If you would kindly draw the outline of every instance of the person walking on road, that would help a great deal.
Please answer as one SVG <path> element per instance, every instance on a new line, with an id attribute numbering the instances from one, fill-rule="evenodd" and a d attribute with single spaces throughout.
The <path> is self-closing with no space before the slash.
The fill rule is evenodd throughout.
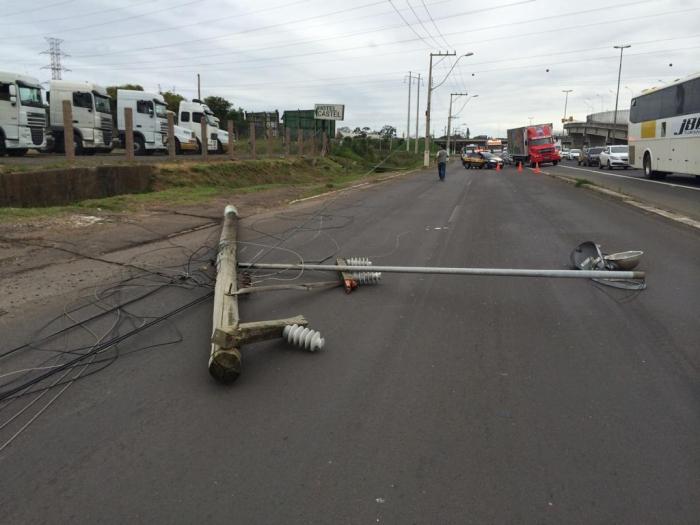
<path id="1" fill-rule="evenodd" d="M 438 174 L 441 181 L 445 181 L 446 171 L 446 165 L 448 157 L 448 153 L 442 145 L 439 150 L 436 154 L 437 163 L 438 167 Z"/>

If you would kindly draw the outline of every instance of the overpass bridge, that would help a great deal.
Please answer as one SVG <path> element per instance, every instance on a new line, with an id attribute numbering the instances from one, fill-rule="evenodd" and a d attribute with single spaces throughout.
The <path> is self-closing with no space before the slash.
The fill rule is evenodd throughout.
<path id="1" fill-rule="evenodd" d="M 617 123 L 613 125 L 614 119 L 614 111 L 609 111 L 587 115 L 585 122 L 570 122 L 563 124 L 571 143 L 570 147 L 575 148 L 605 146 L 608 142 L 616 144 L 627 144 L 627 131 L 629 119 L 629 110 L 618 110 L 617 115 Z"/>

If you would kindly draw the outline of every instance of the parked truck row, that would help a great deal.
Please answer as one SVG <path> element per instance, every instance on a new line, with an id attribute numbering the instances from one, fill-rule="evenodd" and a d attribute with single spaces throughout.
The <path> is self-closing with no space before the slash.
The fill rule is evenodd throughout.
<path id="1" fill-rule="evenodd" d="M 110 152 L 117 143 L 124 147 L 126 143 L 125 108 L 131 108 L 133 117 L 134 152 L 139 156 L 168 150 L 168 109 L 161 94 L 134 90 L 117 90 L 116 113 L 116 127 L 111 108 L 111 99 L 104 87 L 93 83 L 51 80 L 44 104 L 41 85 L 38 79 L 14 73 L 0 72 L 0 155 L 21 156 L 31 149 L 49 152 L 62 152 L 65 148 L 63 110 L 63 102 L 68 101 L 71 106 L 75 154 L 87 155 Z M 219 120 L 207 105 L 200 100 L 181 101 L 175 118 L 174 137 L 176 153 L 201 152 L 204 146 L 211 153 L 223 153 L 228 143 L 228 133 L 219 128 Z M 202 136 L 201 118 L 207 119 L 207 137 Z"/>

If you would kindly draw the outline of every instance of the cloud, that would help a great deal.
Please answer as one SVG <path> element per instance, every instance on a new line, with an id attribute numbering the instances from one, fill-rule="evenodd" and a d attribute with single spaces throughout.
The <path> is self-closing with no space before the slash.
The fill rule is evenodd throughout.
<path id="1" fill-rule="evenodd" d="M 474 51 L 473 57 L 463 58 L 443 85 L 432 93 L 432 129 L 441 134 L 446 125 L 450 93 L 466 92 L 480 96 L 470 101 L 454 123 L 468 125 L 473 134 L 503 135 L 508 127 L 521 125 L 529 119 L 559 124 L 564 112 L 564 89 L 571 89 L 566 114 L 583 119 L 588 112 L 614 107 L 620 53 L 611 46 L 621 42 L 633 44 L 624 54 L 619 106 L 625 108 L 634 94 L 645 88 L 694 73 L 700 58 L 700 35 L 694 23 L 700 13 L 696 2 L 677 0 L 626 1 L 614 4 L 601 0 L 586 2 L 540 0 L 524 3 L 508 0 L 482 6 L 457 0 L 392 0 L 401 17 L 387 1 L 360 0 L 351 4 L 343 0 L 271 0 L 252 3 L 235 0 L 174 0 L 128 1 L 118 6 L 105 0 L 52 2 L 43 10 L 18 8 L 0 21 L 0 61 L 5 69 L 48 80 L 45 36 L 62 37 L 67 79 L 91 80 L 102 85 L 137 83 L 151 90 L 174 89 L 189 98 L 196 96 L 196 74 L 201 73 L 203 95 L 220 95 L 249 111 L 309 108 L 315 103 L 345 103 L 347 127 L 395 125 L 400 135 L 405 131 L 408 88 L 405 78 L 409 71 L 421 74 L 421 131 L 427 94 L 427 76 L 430 50 Z M 449 57 L 433 67 L 436 83 L 446 75 L 454 59 Z M 411 110 L 411 130 L 415 125 L 415 106 Z"/>

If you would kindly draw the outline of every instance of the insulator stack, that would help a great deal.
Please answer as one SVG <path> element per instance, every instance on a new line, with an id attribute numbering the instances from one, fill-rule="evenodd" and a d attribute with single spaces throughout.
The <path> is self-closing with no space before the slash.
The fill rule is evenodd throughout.
<path id="1" fill-rule="evenodd" d="M 381 279 L 381 272 L 354 272 L 350 274 L 354 280 L 359 284 L 363 285 L 368 284 L 377 284 Z"/>
<path id="2" fill-rule="evenodd" d="M 296 324 L 284 326 L 283 332 L 283 336 L 290 343 L 312 352 L 323 348 L 325 341 L 321 336 L 319 332 Z"/>
<path id="3" fill-rule="evenodd" d="M 371 266 L 372 262 L 366 257 L 352 257 L 347 259 L 346 260 L 346 264 L 349 266 Z"/>

